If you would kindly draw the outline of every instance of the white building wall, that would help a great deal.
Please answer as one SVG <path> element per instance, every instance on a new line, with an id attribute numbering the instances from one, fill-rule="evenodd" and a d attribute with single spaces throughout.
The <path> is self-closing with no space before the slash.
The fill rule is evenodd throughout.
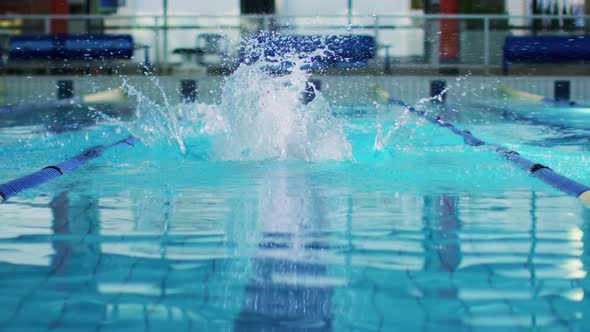
<path id="1" fill-rule="evenodd" d="M 411 0 L 352 0 L 352 15 L 364 16 L 352 20 L 353 29 L 345 29 L 349 22 L 346 17 L 348 4 L 348 0 L 275 0 L 278 16 L 307 16 L 303 18 L 291 18 L 278 22 L 283 25 L 288 24 L 294 26 L 290 33 L 307 34 L 334 34 L 351 33 L 375 35 L 380 46 L 389 46 L 392 58 L 399 59 L 414 56 L 420 58 L 423 54 L 424 41 L 423 21 L 405 18 L 386 17 L 393 14 L 400 15 L 423 12 L 411 10 Z M 232 29 L 227 26 L 239 26 L 241 20 L 228 18 L 216 19 L 202 17 L 208 15 L 223 15 L 236 16 L 240 14 L 240 0 L 168 0 L 168 15 L 193 15 L 197 18 L 169 18 L 169 25 L 173 27 L 190 25 L 211 26 L 211 29 L 170 29 L 168 33 L 168 49 L 169 53 L 176 48 L 196 46 L 197 35 L 203 33 L 223 33 L 236 43 L 240 35 L 239 29 Z M 163 11 L 163 0 L 126 0 L 126 6 L 119 9 L 118 16 L 127 15 L 161 15 Z M 158 35 L 152 30 L 145 29 L 132 31 L 139 43 L 147 43 L 162 48 L 162 34 Z M 506 0 L 506 8 L 509 15 L 527 15 L 531 0 Z M 147 26 L 153 23 L 153 18 L 145 18 L 120 23 L 128 23 Z M 380 15 L 378 25 L 390 27 L 377 31 L 371 27 L 377 22 L 370 15 Z M 549 2 L 557 1 L 561 4 L 573 4 L 580 0 L 545 0 Z M 526 25 L 526 19 L 513 19 L 510 23 L 516 25 Z M 181 60 L 169 54 L 168 60 Z M 380 56 L 385 56 L 385 48 L 381 47 Z M 325 29 L 326 24 L 337 28 Z M 226 26 L 223 30 L 220 26 Z"/>
<path id="2" fill-rule="evenodd" d="M 347 11 L 347 0 L 276 0 L 276 11 L 278 15 L 292 16 L 297 15 L 306 16 L 329 15 L 346 15 Z"/>

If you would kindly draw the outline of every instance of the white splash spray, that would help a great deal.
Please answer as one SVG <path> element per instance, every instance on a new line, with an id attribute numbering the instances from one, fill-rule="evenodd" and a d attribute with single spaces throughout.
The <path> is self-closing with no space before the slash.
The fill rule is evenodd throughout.
<path id="1" fill-rule="evenodd" d="M 167 105 L 158 106 L 135 90 L 138 100 L 139 131 L 136 126 L 132 132 L 143 139 L 146 135 L 149 142 L 159 135 L 169 142 L 176 142 L 180 148 L 181 152 L 185 152 L 184 140 L 190 139 L 200 136 L 210 139 L 213 150 L 208 154 L 210 159 L 221 160 L 301 160 L 313 162 L 329 160 L 346 160 L 352 158 L 352 147 L 345 135 L 342 122 L 333 116 L 328 101 L 316 90 L 316 98 L 305 106 L 300 100 L 311 73 L 303 69 L 311 64 L 312 55 L 318 57 L 319 50 L 311 54 L 292 53 L 274 57 L 263 57 L 249 64 L 241 64 L 233 74 L 227 77 L 222 88 L 222 102 L 218 105 L 193 104 L 189 109 L 185 104 L 174 106 Z M 254 42 L 244 49 L 252 54 L 260 54 L 263 45 Z M 288 63 L 288 67 L 282 67 L 280 76 L 271 67 L 283 66 Z M 280 34 L 272 37 L 280 38 Z"/>

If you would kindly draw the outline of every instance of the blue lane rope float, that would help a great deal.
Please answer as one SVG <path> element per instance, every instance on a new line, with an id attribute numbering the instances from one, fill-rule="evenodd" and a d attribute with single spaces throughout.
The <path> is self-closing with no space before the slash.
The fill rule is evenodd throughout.
<path id="1" fill-rule="evenodd" d="M 557 173 L 550 168 L 522 157 L 519 153 L 504 147 L 486 143 L 476 137 L 466 130 L 461 130 L 437 116 L 418 110 L 401 100 L 396 99 L 390 96 L 388 92 L 378 87 L 375 87 L 375 94 L 378 98 L 383 100 L 390 104 L 398 105 L 438 126 L 447 128 L 464 139 L 464 143 L 471 146 L 478 146 L 487 145 L 495 148 L 495 151 L 518 167 L 529 172 L 537 178 L 555 188 L 560 190 L 568 195 L 579 198 L 585 204 L 590 207 L 590 187 L 587 186 Z"/>
<path id="2" fill-rule="evenodd" d="M 89 148 L 75 157 L 55 165 L 48 166 L 34 173 L 0 185 L 0 202 L 6 201 L 9 198 L 25 190 L 33 188 L 58 177 L 71 172 L 77 169 L 89 161 L 99 157 L 106 151 L 113 148 L 132 146 L 136 145 L 140 141 L 136 137 L 131 136 L 107 146 L 102 145 Z"/>

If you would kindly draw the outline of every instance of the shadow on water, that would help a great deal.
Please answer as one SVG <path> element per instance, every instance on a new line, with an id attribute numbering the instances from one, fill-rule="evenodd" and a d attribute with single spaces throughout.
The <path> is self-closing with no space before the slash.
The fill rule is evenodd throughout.
<path id="1" fill-rule="evenodd" d="M 323 236 L 316 236 L 329 224 L 324 215 L 324 207 L 321 199 L 308 183 L 309 179 L 304 175 L 289 179 L 287 169 L 282 169 L 274 171 L 281 174 L 270 174 L 264 179 L 259 192 L 258 225 L 261 239 L 255 254 L 251 259 L 251 277 L 245 288 L 243 308 L 234 322 L 235 331 L 331 331 L 331 300 L 333 287 L 321 282 L 327 278 L 328 266 L 321 258 L 322 253 L 330 250 L 328 241 Z"/>
<path id="2" fill-rule="evenodd" d="M 459 215 L 459 196 L 451 194 L 438 194 L 440 195 L 424 196 L 423 201 L 423 207 L 422 218 L 424 234 L 424 261 L 422 270 L 415 275 L 431 274 L 439 279 L 438 283 L 428 284 L 416 283 L 420 292 L 418 300 L 423 303 L 422 307 L 425 312 L 424 321 L 416 325 L 421 325 L 421 329 L 438 328 L 445 327 L 454 330 L 465 330 L 466 327 L 458 315 L 448 315 L 447 311 L 440 315 L 440 311 L 431 306 L 436 302 L 442 308 L 460 308 L 460 301 L 459 296 L 461 285 L 456 284 L 453 277 L 454 273 L 459 269 L 461 262 L 461 251 L 459 235 L 461 231 L 461 221 Z"/>
<path id="3" fill-rule="evenodd" d="M 461 256 L 458 234 L 460 226 L 457 203 L 458 198 L 450 195 L 443 194 L 438 196 L 428 196 L 424 197 L 424 208 L 423 219 L 424 227 L 427 233 L 424 244 L 426 252 L 426 260 L 424 268 L 426 270 L 442 271 L 452 273 L 459 267 Z"/>
<path id="4" fill-rule="evenodd" d="M 55 252 L 51 259 L 48 283 L 48 287 L 62 294 L 63 300 L 59 314 L 55 316 L 49 324 L 52 329 L 61 328 L 65 326 L 74 326 L 80 324 L 80 318 L 84 317 L 84 325 L 98 324 L 106 316 L 106 304 L 95 301 L 90 298 L 85 299 L 79 295 L 99 293 L 96 277 L 102 258 L 99 241 L 85 241 L 86 237 L 99 235 L 100 223 L 98 198 L 90 196 L 79 196 L 74 199 L 66 192 L 62 192 L 51 201 L 50 206 L 53 216 L 52 230 L 54 236 L 53 247 Z"/>

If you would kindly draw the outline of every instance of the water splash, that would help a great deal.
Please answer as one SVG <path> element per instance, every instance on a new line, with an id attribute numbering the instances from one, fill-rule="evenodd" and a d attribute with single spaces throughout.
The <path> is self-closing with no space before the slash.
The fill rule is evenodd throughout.
<path id="1" fill-rule="evenodd" d="M 393 148 L 397 150 L 400 150 L 409 145 L 413 138 L 415 130 L 410 125 L 415 123 L 420 125 L 421 119 L 416 119 L 412 117 L 411 112 L 405 108 L 399 106 L 387 105 L 386 107 L 377 107 L 376 132 L 373 145 L 373 154 L 379 154 L 388 148 Z"/>
<path id="2" fill-rule="evenodd" d="M 218 158 L 225 160 L 278 159 L 296 159 L 309 161 L 342 160 L 351 158 L 351 146 L 345 136 L 342 125 L 331 113 L 328 102 L 316 90 L 316 98 L 309 104 L 303 105 L 300 100 L 302 92 L 305 90 L 308 74 L 295 65 L 289 74 L 282 76 L 274 76 L 264 70 L 265 62 L 258 62 L 251 65 L 242 65 L 226 81 L 222 96 L 223 102 L 217 111 L 226 122 L 226 131 L 214 138 L 215 154 Z"/>
<path id="3" fill-rule="evenodd" d="M 234 73 L 225 79 L 222 89 L 222 102 L 217 105 L 191 104 L 170 105 L 167 101 L 164 105 L 159 105 L 128 84 L 124 87 L 138 98 L 137 116 L 138 120 L 130 130 L 148 144 L 163 139 L 179 146 L 181 153 L 186 153 L 186 140 L 201 139 L 210 139 L 212 150 L 208 154 L 210 159 L 221 160 L 302 160 L 312 162 L 331 160 L 347 160 L 352 158 L 352 147 L 345 134 L 342 121 L 333 116 L 328 102 L 314 86 L 316 98 L 305 106 L 301 100 L 311 74 L 305 68 L 311 67 L 313 59 L 329 51 L 321 48 L 308 53 L 295 51 L 267 56 L 264 52 L 267 43 L 274 43 L 285 36 L 274 34 L 265 36 L 264 40 L 254 38 L 246 42 L 244 49 L 246 61 L 240 65 Z"/>
<path id="4" fill-rule="evenodd" d="M 186 153 L 186 146 L 181 133 L 181 124 L 178 122 L 183 108 L 181 105 L 171 105 L 168 100 L 168 97 L 162 88 L 157 77 L 150 76 L 151 81 L 161 95 L 164 103 L 160 104 L 137 89 L 126 81 L 123 82 L 123 87 L 127 92 L 127 94 L 137 99 L 137 107 L 135 113 L 137 120 L 127 126 L 130 132 L 141 139 L 144 143 L 148 145 L 160 140 L 164 139 L 170 144 L 176 144 L 182 154 Z"/>

